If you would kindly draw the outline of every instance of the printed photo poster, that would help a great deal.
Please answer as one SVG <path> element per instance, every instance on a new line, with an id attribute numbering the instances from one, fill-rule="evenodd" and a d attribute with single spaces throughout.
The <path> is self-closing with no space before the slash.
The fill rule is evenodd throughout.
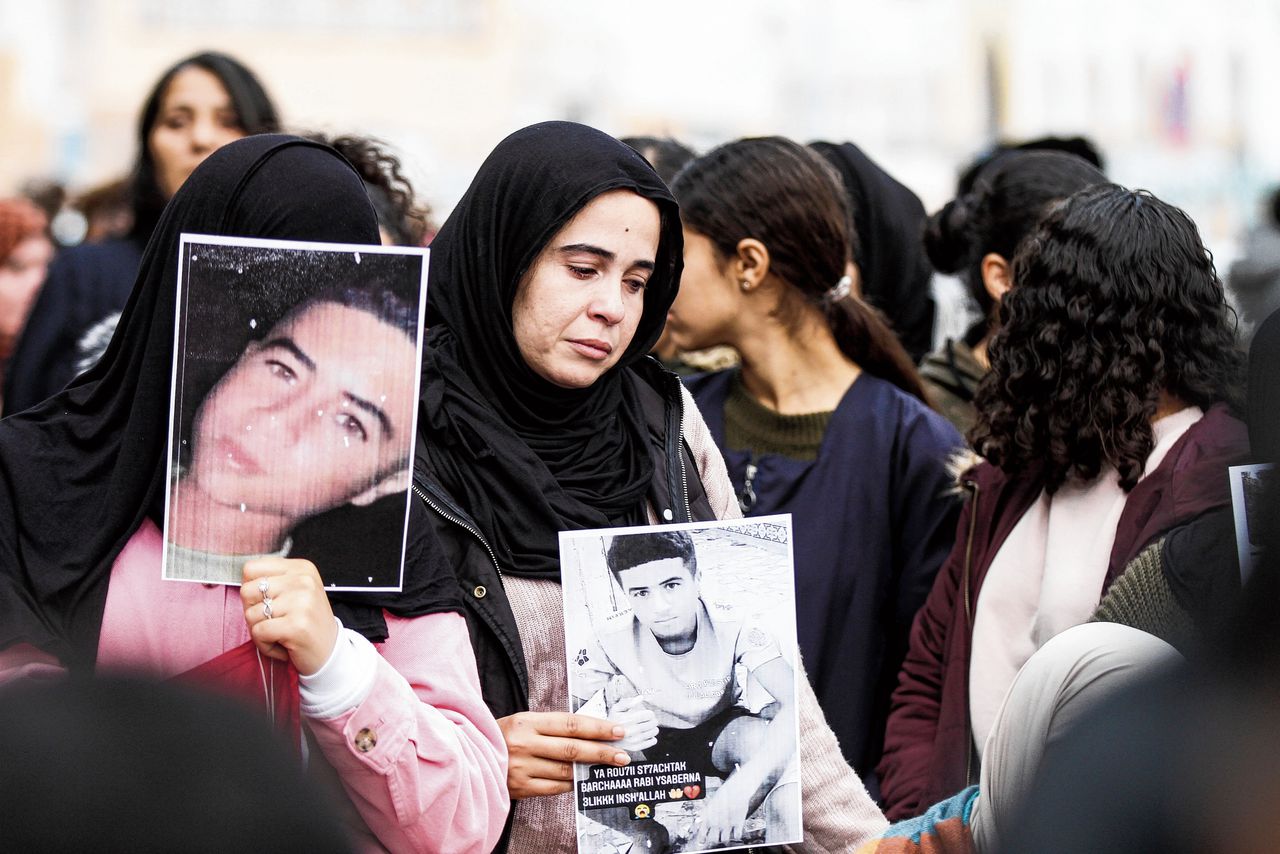
<path id="1" fill-rule="evenodd" d="M 628 735 L 618 744 L 632 756 L 629 766 L 575 765 L 578 849 L 583 854 L 652 854 L 722 850 L 802 841 L 797 697 L 799 673 L 790 515 L 715 522 L 560 533 L 560 546 L 571 711 L 622 723 Z"/>
<path id="2" fill-rule="evenodd" d="M 1262 550 L 1264 492 L 1274 484 L 1275 473 L 1272 464 L 1255 464 L 1229 467 L 1229 476 L 1242 585 L 1247 582 Z"/>
<path id="3" fill-rule="evenodd" d="M 428 255 L 425 249 L 233 238 L 185 234 L 181 235 L 165 505 L 163 579 L 240 585 L 244 562 L 258 556 L 307 558 L 316 565 L 327 588 L 335 590 L 401 591 L 418 401 Z"/>

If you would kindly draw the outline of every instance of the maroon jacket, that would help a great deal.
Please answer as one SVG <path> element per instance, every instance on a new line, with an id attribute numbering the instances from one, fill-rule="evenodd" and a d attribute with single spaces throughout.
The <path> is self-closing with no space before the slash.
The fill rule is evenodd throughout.
<path id="1" fill-rule="evenodd" d="M 960 517 L 955 546 L 938 574 L 926 602 L 914 620 L 909 647 L 894 695 L 878 774 L 887 817 L 895 821 L 914 816 L 976 780 L 977 762 L 973 753 L 969 717 L 968 681 L 974 605 L 994 556 L 1014 526 L 1043 490 L 1040 477 L 1029 475 L 1013 479 L 986 462 L 965 474 L 962 483 L 971 495 Z M 1248 460 L 1247 428 L 1230 415 L 1225 405 L 1217 404 L 1178 440 L 1158 467 L 1141 480 L 1128 497 L 1120 519 L 1104 585 L 1103 592 L 1138 553 L 1156 538 L 1208 511 L 1230 504 L 1227 467 Z"/>

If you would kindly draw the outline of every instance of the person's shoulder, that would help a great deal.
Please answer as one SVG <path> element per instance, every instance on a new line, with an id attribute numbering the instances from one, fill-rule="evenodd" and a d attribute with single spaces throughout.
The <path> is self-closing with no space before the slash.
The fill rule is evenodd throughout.
<path id="1" fill-rule="evenodd" d="M 1233 413 L 1228 405 L 1222 402 L 1211 405 L 1203 416 L 1190 426 L 1178 444 L 1177 454 L 1181 465 L 1206 460 L 1216 464 L 1223 459 L 1236 462 L 1245 462 L 1249 454 L 1249 439 L 1247 426 Z"/>
<path id="2" fill-rule="evenodd" d="M 127 286 L 131 289 L 142 258 L 142 248 L 134 241 L 122 237 L 105 241 L 81 244 L 61 250 L 51 264 L 46 287 L 53 283 L 53 288 L 74 288 L 78 283 L 85 282 L 96 288 L 102 283 L 120 283 L 121 287 Z"/>
<path id="3" fill-rule="evenodd" d="M 708 607 L 708 616 L 718 636 L 733 638 L 736 647 L 740 653 L 763 649 L 777 645 L 777 638 L 771 630 L 758 620 L 727 615 L 715 615 Z"/>
<path id="4" fill-rule="evenodd" d="M 134 241 L 126 238 L 115 238 L 106 241 L 86 243 L 64 249 L 58 255 L 59 261 L 71 266 L 93 266 L 105 263 L 115 265 L 136 265 L 140 263 L 143 252 L 142 247 Z"/>
<path id="5" fill-rule="evenodd" d="M 731 367 L 718 370 L 698 373 L 683 378 L 682 381 L 697 402 L 702 403 L 704 399 L 726 395 L 736 369 Z"/>
<path id="6" fill-rule="evenodd" d="M 774 633 L 762 624 L 758 622 L 749 620 L 739 623 L 739 647 L 749 651 L 758 651 L 778 646 L 778 640 Z"/>
<path id="7" fill-rule="evenodd" d="M 906 435 L 908 443 L 929 445 L 945 451 L 966 446 L 963 437 L 945 417 L 931 408 L 923 401 L 886 380 L 864 372 L 854 382 L 854 387 L 860 386 L 856 402 L 856 412 L 875 421 L 888 422 L 898 434 Z"/>

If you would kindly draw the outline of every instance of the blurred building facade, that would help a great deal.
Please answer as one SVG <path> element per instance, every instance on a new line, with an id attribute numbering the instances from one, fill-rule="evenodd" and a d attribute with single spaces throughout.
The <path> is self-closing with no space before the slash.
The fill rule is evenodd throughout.
<path id="1" fill-rule="evenodd" d="M 819 0 L 786 6 L 761 0 L 653 0 L 645 4 L 562 0 L 12 0 L 0 0 L 0 191 L 11 192 L 26 178 L 55 177 L 81 189 L 128 169 L 139 102 L 160 71 L 183 55 L 210 48 L 231 52 L 260 74 L 292 127 L 370 133 L 396 145 L 420 188 L 441 214 L 448 211 L 491 146 L 514 128 L 546 118 L 575 118 L 614 133 L 670 133 L 702 149 L 740 135 L 782 133 L 800 139 L 855 140 L 935 208 L 950 195 L 958 167 L 996 139 L 1086 133 L 1099 143 L 1118 182 L 1150 189 L 1191 210 L 1220 254 L 1230 255 L 1233 239 L 1254 216 L 1254 196 L 1280 176 L 1280 112 L 1267 108 L 1280 79 L 1280 4 L 1267 0 Z"/>

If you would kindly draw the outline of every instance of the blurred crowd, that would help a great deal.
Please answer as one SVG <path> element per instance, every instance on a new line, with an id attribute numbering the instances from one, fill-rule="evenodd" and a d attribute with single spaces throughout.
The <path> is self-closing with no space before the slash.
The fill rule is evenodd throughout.
<path id="1" fill-rule="evenodd" d="M 733 140 L 701 154 L 667 137 L 614 138 L 565 122 L 512 130 L 443 223 L 406 177 L 394 146 L 359 131 L 328 136 L 285 126 L 266 85 L 238 59 L 210 51 L 179 60 L 140 98 L 135 161 L 102 186 L 68 189 L 35 177 L 0 203 L 0 480 L 3 484 L 0 631 L 0 834 L 19 850 L 328 849 L 563 851 L 574 846 L 568 760 L 621 764 L 608 724 L 569 721 L 555 545 L 556 530 L 791 513 L 795 534 L 805 851 L 1277 851 L 1276 713 L 1280 703 L 1276 495 L 1259 495 L 1262 557 L 1247 582 L 1241 575 L 1229 468 L 1276 461 L 1280 336 L 1280 190 L 1227 271 L 1217 271 L 1194 222 L 1152 187 L 1132 191 L 1109 180 L 1102 152 L 1082 137 L 1002 141 L 958 166 L 954 197 L 934 213 L 852 141 Z M 355 169 L 383 244 L 431 248 L 418 476 L 410 525 L 425 530 L 422 583 L 395 605 L 348 607 L 317 588 L 309 602 L 339 632 L 318 660 L 372 673 L 340 716 L 315 713 L 311 669 L 287 642 L 276 647 L 302 697 L 303 751 L 330 774 L 316 785 L 262 723 L 189 686 L 84 681 L 112 613 L 126 563 L 154 515 L 167 400 L 146 372 L 169 356 L 149 335 L 172 327 L 161 274 L 175 264 L 174 229 L 248 223 L 235 235 L 330 240 L 366 232 L 322 222 L 328 197 L 292 183 L 271 146 L 320 150 Z M 563 264 L 583 289 L 604 288 L 634 242 L 643 261 L 621 272 L 622 296 L 529 297 L 555 252 L 598 245 Z M 553 311 L 605 331 L 573 339 L 588 365 L 534 346 Z M 267 590 L 247 578 L 225 605 L 254 642 Z M 741 845 L 745 812 L 700 833 L 706 848 Z M 400 753 L 373 760 L 378 730 L 413 733 Z M 651 850 L 681 850 L 682 840 L 623 829 Z M 280 199 L 280 220 L 245 212 L 248 198 Z M 610 249 L 606 223 L 626 220 L 628 238 Z M 122 738 L 164 744 L 165 750 L 119 751 Z M 176 625 L 138 629 L 157 649 Z M 429 663 L 444 654 L 465 663 L 437 674 Z M 95 785 L 63 790 L 87 765 Z M 768 789 L 741 801 L 764 811 Z M 393 648 L 399 630 L 420 646 Z"/>

